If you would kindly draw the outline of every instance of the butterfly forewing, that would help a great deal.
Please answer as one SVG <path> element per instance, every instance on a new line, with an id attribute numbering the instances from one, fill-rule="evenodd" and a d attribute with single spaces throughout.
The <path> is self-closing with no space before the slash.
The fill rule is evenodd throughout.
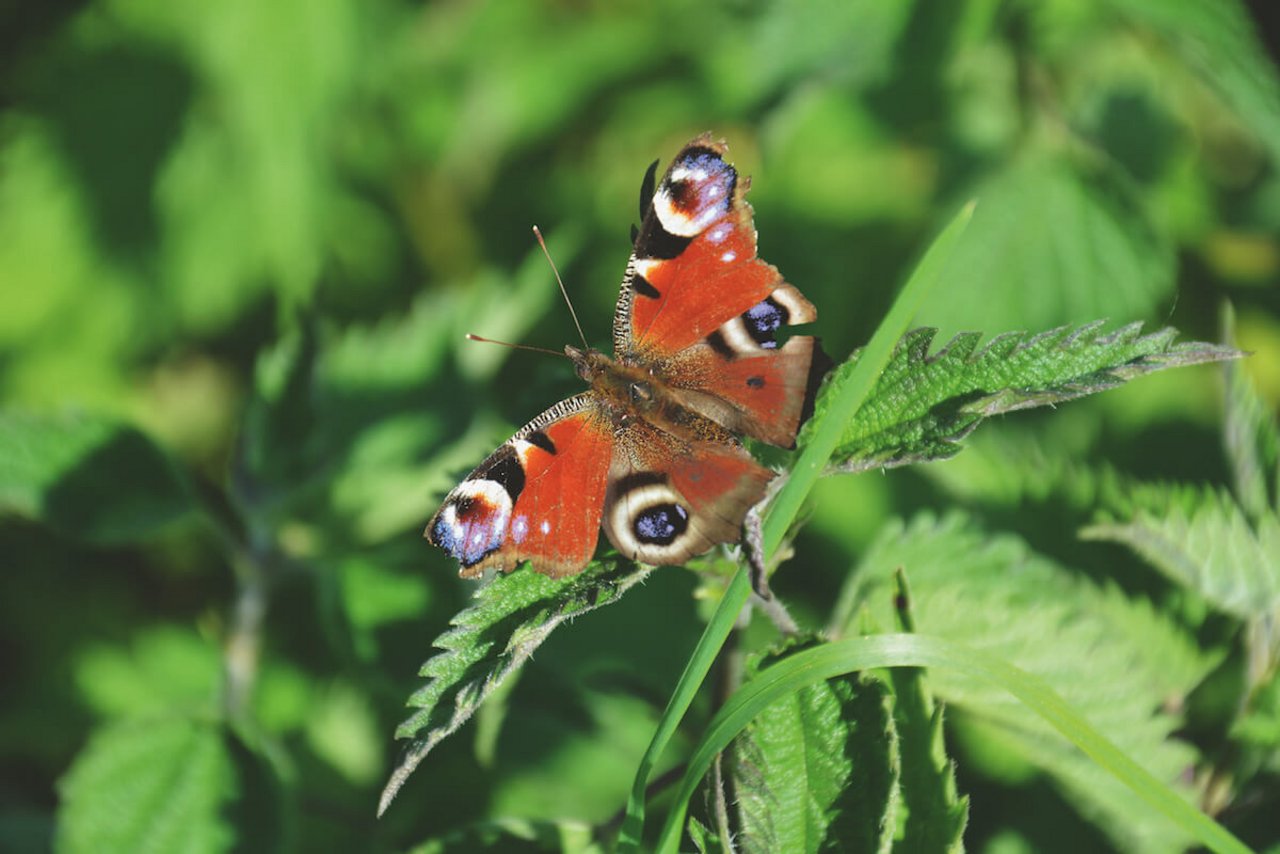
<path id="1" fill-rule="evenodd" d="M 506 572 L 528 559 L 536 570 L 553 577 L 577 572 L 589 561 L 595 549 L 613 446 L 611 428 L 602 421 L 593 396 L 586 393 L 559 403 L 522 428 L 453 490 L 427 528 L 427 538 L 460 561 L 462 576 L 475 576 L 492 567 Z"/>

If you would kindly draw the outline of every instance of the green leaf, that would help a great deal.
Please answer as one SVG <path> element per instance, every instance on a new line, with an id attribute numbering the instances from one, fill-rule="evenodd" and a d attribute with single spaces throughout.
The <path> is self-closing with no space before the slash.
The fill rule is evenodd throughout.
<path id="1" fill-rule="evenodd" d="M 1037 137 L 1024 152 L 970 195 L 979 201 L 968 239 L 958 249 L 948 284 L 923 308 L 918 322 L 954 331 L 985 328 L 1038 329 L 1084 322 L 1098 317 L 1149 318 L 1158 304 L 1173 292 L 1175 257 L 1172 245 L 1151 226 L 1141 204 L 1118 171 L 1076 159 Z"/>
<path id="2" fill-rule="evenodd" d="M 1280 160 L 1280 76 L 1257 35 L 1247 7 L 1236 0 L 1184 0 L 1175 4 L 1155 0 L 1117 0 L 1115 7 L 1134 22 L 1153 30 L 1170 45 L 1177 54 L 1217 92 L 1243 122 L 1253 130 L 1259 142 L 1268 149 L 1274 162 Z"/>
<path id="3" fill-rule="evenodd" d="M 79 852 L 217 852 L 229 849 L 234 841 L 233 829 L 222 814 L 236 791 L 234 764 L 220 727 L 179 718 L 119 723 L 98 731 L 59 784 L 62 801 L 58 815 L 57 849 L 68 854 Z"/>
<path id="4" fill-rule="evenodd" d="M 881 625 L 892 623 L 893 569 L 901 566 L 910 579 L 917 630 L 991 652 L 1046 680 L 1079 712 L 1138 763 L 1176 789 L 1195 756 L 1191 748 L 1170 738 L 1181 721 L 1164 709 L 1177 707 L 1216 662 L 1168 618 L 1155 615 L 1148 604 L 1130 601 L 1115 589 L 1099 589 L 1079 580 L 1009 536 L 985 536 L 961 515 L 938 521 L 924 515 L 904 528 L 890 527 L 864 557 L 836 611 L 836 626 L 847 627 L 859 607 L 867 607 Z M 1007 694 L 949 673 L 930 672 L 930 687 L 954 710 L 960 710 L 999 734 L 1002 748 L 1045 770 L 1083 812 L 1096 820 L 1127 850 L 1166 850 L 1186 842 L 1182 834 L 1129 789 L 1085 759 Z"/>
<path id="5" fill-rule="evenodd" d="M 898 740 L 890 710 L 889 691 L 879 680 L 851 677 L 807 685 L 766 707 L 733 743 L 733 776 L 741 826 L 738 844 L 743 852 L 888 851 L 894 832 L 894 812 L 897 802 Z M 753 672 L 779 659 L 773 655 L 752 668 Z"/>
<path id="6" fill-rule="evenodd" d="M 1234 361 L 1225 364 L 1224 446 L 1232 469 L 1234 492 L 1243 509 L 1253 521 L 1259 520 L 1280 506 L 1280 433 L 1275 416 L 1251 382 L 1241 362 Z M 1228 305 L 1224 312 L 1224 342 L 1234 344 L 1234 313 Z"/>
<path id="7" fill-rule="evenodd" d="M 968 819 L 969 798 L 958 796 L 954 764 L 946 753 L 943 724 L 943 708 L 935 702 L 924 671 L 912 668 L 891 668 L 887 677 L 893 690 L 893 709 L 894 723 L 899 735 L 901 772 L 899 785 L 901 805 L 898 822 L 901 831 L 894 841 L 894 851 L 962 852 L 964 848 L 963 835 Z M 915 630 L 910 596 L 903 573 L 897 573 L 898 629 L 908 631 Z"/>
<path id="8" fill-rule="evenodd" d="M 662 853 L 676 851 L 690 796 L 714 759 L 761 710 L 800 687 L 862 670 L 887 667 L 928 667 L 933 671 L 950 673 L 957 681 L 974 682 L 1008 693 L 1034 715 L 1075 746 L 1129 792 L 1211 850 L 1239 854 L 1249 851 L 1235 836 L 1151 774 L 1076 713 L 1044 680 L 977 649 L 925 635 L 898 634 L 864 637 L 827 643 L 798 653 L 770 667 L 736 693 L 715 715 L 691 755 L 657 848 Z"/>
<path id="9" fill-rule="evenodd" d="M 717 49 L 695 51 L 694 60 L 707 64 L 716 102 L 724 108 L 746 109 L 820 69 L 824 79 L 835 78 L 843 83 L 884 80 L 894 59 L 894 49 L 914 7 L 910 4 L 886 4 L 864 0 L 827 0 L 794 7 L 767 4 L 753 8 L 744 26 L 734 27 L 724 19 L 725 11 L 713 6 L 704 9 L 716 16 L 706 22 Z"/>
<path id="10" fill-rule="evenodd" d="M 960 334 L 938 353 L 928 354 L 935 330 L 917 329 L 903 337 L 865 405 L 846 425 L 834 459 L 852 470 L 894 466 L 945 458 L 959 452 L 959 442 L 988 417 L 1006 412 L 1058 403 L 1112 388 L 1138 376 L 1166 368 L 1234 358 L 1237 350 L 1204 343 L 1172 344 L 1176 332 L 1169 328 L 1143 336 L 1137 323 L 1103 335 L 1101 321 L 1074 328 L 1064 327 L 1034 336 L 1006 332 L 978 350 L 979 333 Z M 856 358 L 838 367 L 817 403 L 814 422 L 825 413 L 827 403 L 850 378 L 858 362 Z M 810 433 L 806 428 L 800 442 L 808 442 Z"/>
<path id="11" fill-rule="evenodd" d="M 430 681 L 411 696 L 407 704 L 420 709 L 397 728 L 397 737 L 414 740 L 384 789 L 378 812 L 383 813 L 407 778 L 437 744 L 458 730 L 494 691 L 535 652 L 555 628 L 567 620 L 617 601 L 624 593 L 647 576 L 650 570 L 622 562 L 595 565 L 576 575 L 556 580 L 525 569 L 496 577 L 476 593 L 477 604 L 457 614 L 452 621 L 454 628 L 437 638 L 434 645 L 444 651 L 426 662 L 419 673 Z"/>
<path id="12" fill-rule="evenodd" d="M 1245 619 L 1267 615 L 1280 605 L 1280 518 L 1273 514 L 1263 516 L 1252 527 L 1242 509 L 1226 493 L 1208 487 L 1132 486 L 1126 493 L 1130 509 L 1124 520 L 1090 525 L 1080 533 L 1085 538 L 1123 543 L 1176 583 L 1196 592 L 1220 611 Z"/>
<path id="13" fill-rule="evenodd" d="M 192 714 L 211 714 L 215 713 L 222 676 L 222 664 L 218 646 L 189 629 L 163 624 L 137 631 L 126 648 L 116 644 L 94 643 L 81 649 L 75 660 L 75 680 L 84 704 L 102 716 L 130 716 L 153 715 L 176 709 Z"/>
<path id="14" fill-rule="evenodd" d="M 195 502 L 184 472 L 160 447 L 135 428 L 101 416 L 77 415 L 47 416 L 10 410 L 0 412 L 0 513 L 14 513 L 46 523 L 66 535 L 92 543 L 111 545 L 144 539 L 195 510 Z"/>

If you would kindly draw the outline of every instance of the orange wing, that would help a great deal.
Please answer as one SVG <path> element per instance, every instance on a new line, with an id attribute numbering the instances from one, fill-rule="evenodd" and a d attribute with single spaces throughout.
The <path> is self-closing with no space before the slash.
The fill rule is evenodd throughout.
<path id="1" fill-rule="evenodd" d="M 426 537 L 461 562 L 460 575 L 471 578 L 492 567 L 507 572 L 526 559 L 536 571 L 556 577 L 578 572 L 589 562 L 597 542 L 608 472 L 614 445 L 611 429 L 600 420 L 592 395 L 588 393 L 563 401 L 538 416 L 484 461 L 449 495 L 426 529 Z"/>

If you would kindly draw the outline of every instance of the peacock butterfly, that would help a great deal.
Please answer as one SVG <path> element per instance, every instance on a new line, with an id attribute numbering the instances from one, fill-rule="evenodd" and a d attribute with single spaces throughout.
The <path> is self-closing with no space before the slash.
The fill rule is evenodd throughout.
<path id="1" fill-rule="evenodd" d="M 565 351 L 589 390 L 555 404 L 520 429 L 453 490 L 428 525 L 424 536 L 460 561 L 462 577 L 476 576 L 492 567 L 506 572 L 527 560 L 536 571 L 555 577 L 581 572 L 595 551 L 600 526 L 621 555 L 651 565 L 677 564 L 739 537 L 745 515 L 764 495 L 774 473 L 755 462 L 736 434 L 791 448 L 826 362 L 814 337 L 795 335 L 779 345 L 778 328 L 816 320 L 816 308 L 771 265 L 757 258 L 752 211 L 744 197 L 749 185 L 725 159 L 726 145 L 704 134 L 682 148 L 654 190 L 655 161 L 641 189 L 641 227 L 633 229 L 633 244 L 613 322 L 614 355 L 567 345 Z"/>

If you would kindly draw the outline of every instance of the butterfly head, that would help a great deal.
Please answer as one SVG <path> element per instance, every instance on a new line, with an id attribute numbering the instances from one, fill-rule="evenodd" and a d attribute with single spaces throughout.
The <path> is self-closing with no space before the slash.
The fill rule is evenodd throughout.
<path id="1" fill-rule="evenodd" d="M 596 380 L 607 371 L 612 362 L 609 358 L 599 351 L 592 348 L 581 348 L 571 345 L 566 345 L 564 351 L 573 363 L 577 374 L 585 381 L 590 384 L 595 384 Z"/>

